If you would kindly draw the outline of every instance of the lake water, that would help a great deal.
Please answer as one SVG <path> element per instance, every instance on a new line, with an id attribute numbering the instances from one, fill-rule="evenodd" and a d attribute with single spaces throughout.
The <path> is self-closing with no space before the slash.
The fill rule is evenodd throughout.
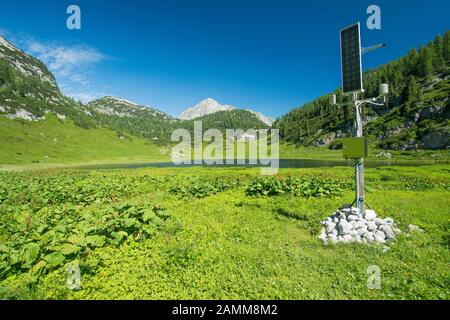
<path id="1" fill-rule="evenodd" d="M 117 169 L 136 168 L 155 167 L 159 168 L 180 167 L 254 167 L 266 167 L 260 164 L 254 165 L 247 162 L 246 164 L 215 164 L 211 165 L 203 164 L 188 164 L 176 165 L 171 162 L 161 162 L 139 163 L 126 163 L 108 164 L 88 165 L 82 166 L 79 168 L 90 169 Z M 279 168 L 309 168 L 326 167 L 349 166 L 353 165 L 354 161 L 348 160 L 332 160 L 310 159 L 279 159 Z M 376 161 L 365 160 L 365 167 L 372 168 L 387 166 L 419 166 L 428 165 L 431 163 L 424 161 L 406 161 L 384 160 Z"/>

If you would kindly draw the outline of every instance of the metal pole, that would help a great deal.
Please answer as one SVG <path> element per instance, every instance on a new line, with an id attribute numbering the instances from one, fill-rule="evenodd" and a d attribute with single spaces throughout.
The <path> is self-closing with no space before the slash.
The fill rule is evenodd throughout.
<path id="1" fill-rule="evenodd" d="M 364 168 L 363 157 L 356 162 L 355 169 L 355 185 L 356 189 L 355 196 L 355 202 L 357 207 L 361 213 L 364 213 L 364 200 L 365 196 L 364 179 Z M 363 129 L 361 111 L 360 107 L 363 104 L 359 102 L 357 93 L 353 93 L 353 98 L 355 114 L 355 133 L 357 137 L 363 137 Z"/>

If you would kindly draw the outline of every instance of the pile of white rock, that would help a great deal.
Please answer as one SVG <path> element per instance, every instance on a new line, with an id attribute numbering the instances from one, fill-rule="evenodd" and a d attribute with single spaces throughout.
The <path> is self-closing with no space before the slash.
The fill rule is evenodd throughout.
<path id="1" fill-rule="evenodd" d="M 322 222 L 323 228 L 319 237 L 325 244 L 332 243 L 379 243 L 383 244 L 396 238 L 396 235 L 400 234 L 401 230 L 395 227 L 394 219 L 390 218 L 380 219 L 377 215 L 374 210 L 366 210 L 362 214 L 358 208 L 353 208 L 349 206 L 345 206 L 339 209 L 332 215 Z"/>

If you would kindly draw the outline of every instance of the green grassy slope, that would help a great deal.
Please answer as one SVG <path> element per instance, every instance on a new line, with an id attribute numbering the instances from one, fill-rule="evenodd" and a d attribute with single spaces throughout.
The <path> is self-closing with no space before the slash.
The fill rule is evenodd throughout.
<path id="1" fill-rule="evenodd" d="M 160 152 L 161 148 L 157 147 L 143 139 L 131 136 L 124 136 L 104 128 L 98 128 L 84 129 L 76 125 L 70 120 L 62 121 L 52 114 L 47 114 L 45 120 L 36 121 L 12 120 L 0 116 L 0 164 L 67 163 L 99 161 L 130 161 L 134 160 L 149 161 L 155 161 L 167 158 Z"/>

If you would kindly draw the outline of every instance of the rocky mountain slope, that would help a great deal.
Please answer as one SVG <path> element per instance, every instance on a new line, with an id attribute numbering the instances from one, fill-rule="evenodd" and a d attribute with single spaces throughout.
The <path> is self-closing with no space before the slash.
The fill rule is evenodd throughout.
<path id="1" fill-rule="evenodd" d="M 207 98 L 199 103 L 195 106 L 191 107 L 186 110 L 180 115 L 180 119 L 185 120 L 190 120 L 202 117 L 211 114 L 222 111 L 229 111 L 236 110 L 239 109 L 231 105 L 222 105 L 215 100 L 211 98 Z M 274 120 L 273 119 L 253 110 L 246 109 L 244 110 L 254 115 L 262 122 L 267 126 L 271 126 Z"/>
<path id="2" fill-rule="evenodd" d="M 85 127 L 91 127 L 95 124 L 90 117 L 85 112 L 84 106 L 61 94 L 53 75 L 42 62 L 35 58 L 30 56 L 14 46 L 1 36 L 0 39 L 0 115 L 4 115 L 11 119 L 20 118 L 27 120 L 39 120 L 45 118 L 45 114 L 49 112 L 53 112 L 61 118 L 70 117 L 80 126 Z"/>

